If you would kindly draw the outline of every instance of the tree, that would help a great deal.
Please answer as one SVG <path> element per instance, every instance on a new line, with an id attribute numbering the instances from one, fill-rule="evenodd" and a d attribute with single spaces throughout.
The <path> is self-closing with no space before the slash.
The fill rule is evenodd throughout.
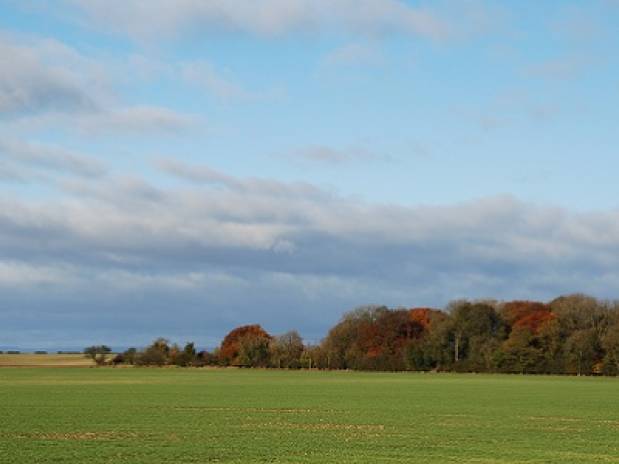
<path id="1" fill-rule="evenodd" d="M 478 371 L 489 370 L 493 369 L 492 358 L 488 354 L 494 348 L 499 347 L 497 343 L 505 338 L 505 324 L 493 306 L 485 302 L 473 303 L 466 301 L 455 301 L 448 306 L 451 325 L 451 339 L 453 351 L 453 361 L 455 369 Z"/>
<path id="2" fill-rule="evenodd" d="M 280 368 L 300 368 L 300 359 L 305 347 L 301 337 L 297 332 L 293 330 L 279 336 L 274 337 L 270 343 L 271 361 L 272 366 Z"/>
<path id="3" fill-rule="evenodd" d="M 561 374 L 565 373 L 565 355 L 563 347 L 564 343 L 561 332 L 561 327 L 557 317 L 550 319 L 540 326 L 536 335 L 539 347 L 543 355 L 539 372 L 550 374 Z"/>
<path id="4" fill-rule="evenodd" d="M 272 337 L 259 325 L 255 324 L 238 327 L 229 332 L 223 340 L 219 350 L 219 357 L 222 365 L 253 366 L 255 362 L 262 366 L 268 364 L 269 351 L 268 347 Z"/>
<path id="5" fill-rule="evenodd" d="M 619 374 L 619 322 L 612 325 L 605 334 L 602 340 L 602 344 L 605 354 L 603 360 L 603 372 L 607 375 L 615 375 Z"/>
<path id="6" fill-rule="evenodd" d="M 556 314 L 552 313 L 549 305 L 540 302 L 532 301 L 512 301 L 502 305 L 500 313 L 503 318 L 510 327 L 515 328 L 527 328 L 535 335 L 545 323 L 556 318 Z"/>
<path id="7" fill-rule="evenodd" d="M 380 354 L 380 348 L 376 339 L 377 333 L 375 324 L 384 312 L 388 311 L 388 307 L 371 305 L 359 307 L 345 314 L 337 325 L 331 329 L 323 342 L 323 348 L 327 357 L 328 368 L 343 369 L 351 368 L 356 369 L 372 368 L 372 359 Z"/>
<path id="8" fill-rule="evenodd" d="M 269 347 L 271 338 L 266 336 L 254 333 L 249 333 L 240 338 L 239 343 L 239 350 L 238 355 L 235 360 L 234 365 L 246 367 L 267 367 L 269 363 L 269 359 L 270 351 Z"/>
<path id="9" fill-rule="evenodd" d="M 191 366 L 196 361 L 197 355 L 194 342 L 188 342 L 182 349 L 178 344 L 174 343 L 169 349 L 167 357 L 167 363 L 178 366 L 183 367 Z"/>
<path id="10" fill-rule="evenodd" d="M 498 359 L 499 367 L 504 371 L 522 373 L 522 374 L 535 372 L 539 369 L 543 355 L 541 351 L 535 344 L 535 338 L 531 329 L 526 327 L 516 327 L 510 334 L 509 338 L 502 344 L 500 352 L 498 354 Z"/>
<path id="11" fill-rule="evenodd" d="M 599 354 L 599 345 L 595 329 L 591 328 L 590 329 L 578 330 L 574 331 L 566 341 L 565 348 L 568 372 L 575 373 L 579 376 L 585 374 L 590 374 L 594 372 L 594 366 L 597 361 L 601 361 L 601 357 Z"/>
<path id="12" fill-rule="evenodd" d="M 168 341 L 164 338 L 158 338 L 142 352 L 137 357 L 135 361 L 136 365 L 150 365 L 163 366 L 168 362 L 171 349 Z"/>
<path id="13" fill-rule="evenodd" d="M 608 325 L 609 319 L 609 313 L 608 308 L 593 297 L 582 294 L 573 294 L 559 297 L 549 303 L 551 310 L 556 314 L 560 321 L 563 332 L 566 336 L 575 331 L 580 330 L 592 329 L 600 336 Z"/>
<path id="14" fill-rule="evenodd" d="M 310 344 L 305 346 L 300 358 L 300 367 L 306 369 L 328 369 L 328 362 L 326 354 L 321 345 L 314 345 Z"/>
<path id="15" fill-rule="evenodd" d="M 106 361 L 107 354 L 111 353 L 111 348 L 105 345 L 94 345 L 89 347 L 85 348 L 84 353 L 87 357 L 91 358 L 96 364 L 98 366 L 104 365 Z"/>
<path id="16" fill-rule="evenodd" d="M 133 347 L 131 347 L 126 350 L 126 351 L 122 353 L 123 357 L 123 362 L 131 365 L 135 364 L 135 362 L 137 355 L 137 349 Z"/>
<path id="17" fill-rule="evenodd" d="M 193 365 L 197 359 L 197 352 L 195 348 L 195 344 L 192 342 L 187 342 L 182 351 L 180 351 L 176 357 L 175 363 L 176 365 L 184 367 Z"/>

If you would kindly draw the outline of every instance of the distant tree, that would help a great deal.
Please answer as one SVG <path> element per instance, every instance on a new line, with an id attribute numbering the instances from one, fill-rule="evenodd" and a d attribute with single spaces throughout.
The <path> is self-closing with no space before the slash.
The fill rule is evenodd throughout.
<path id="1" fill-rule="evenodd" d="M 543 356 L 541 349 L 536 344 L 535 337 L 531 329 L 527 327 L 516 327 L 510 334 L 509 338 L 501 345 L 500 349 L 497 353 L 499 368 L 504 371 L 520 373 L 524 374 L 537 372 L 540 367 Z"/>
<path id="2" fill-rule="evenodd" d="M 490 300 L 472 302 L 463 300 L 450 303 L 444 312 L 428 308 L 390 309 L 385 306 L 363 306 L 347 313 L 330 330 L 320 345 L 306 346 L 296 330 L 273 338 L 258 325 L 248 325 L 235 328 L 226 335 L 219 348 L 210 353 L 203 351 L 197 353 L 194 342 L 188 343 L 183 347 L 160 338 L 139 353 L 134 347 L 112 358 L 112 364 L 162 365 L 173 364 L 180 366 L 227 365 L 257 367 L 383 370 L 419 370 L 491 372 L 496 370 L 506 372 L 589 375 L 594 374 L 619 375 L 619 302 L 602 301 L 586 295 L 574 294 L 559 297 L 548 303 L 524 300 L 501 302 Z M 83 352 L 99 365 L 105 364 L 111 350 L 104 345 L 87 347 Z"/>
<path id="3" fill-rule="evenodd" d="M 216 352 L 211 353 L 205 350 L 199 351 L 196 355 L 192 365 L 198 367 L 213 365 L 218 365 L 218 357 Z"/>
<path id="4" fill-rule="evenodd" d="M 451 325 L 451 342 L 453 350 L 453 367 L 458 370 L 484 371 L 492 369 L 492 358 L 487 354 L 498 347 L 498 343 L 505 338 L 505 324 L 493 306 L 487 303 L 473 303 L 466 301 L 451 302 L 448 308 Z"/>
<path id="5" fill-rule="evenodd" d="M 527 328 L 535 335 L 545 323 L 556 318 L 556 314 L 552 312 L 550 306 L 544 303 L 533 301 L 512 301 L 502 305 L 500 313 L 503 318 L 508 325 L 513 328 Z"/>
<path id="6" fill-rule="evenodd" d="M 303 369 L 329 369 L 326 354 L 321 345 L 307 344 L 309 345 L 305 345 L 304 349 L 300 357 L 300 367 Z"/>
<path id="7" fill-rule="evenodd" d="M 238 327 L 229 332 L 223 340 L 219 350 L 219 356 L 221 364 L 226 365 L 253 366 L 264 366 L 268 365 L 269 353 L 269 344 L 272 337 L 258 324 Z"/>
<path id="8" fill-rule="evenodd" d="M 178 365 L 178 360 L 182 352 L 182 348 L 176 343 L 174 343 L 169 347 L 169 351 L 168 351 L 166 364 L 174 365 Z"/>
<path id="9" fill-rule="evenodd" d="M 555 299 L 549 303 L 551 310 L 559 319 L 564 336 L 569 336 L 573 331 L 591 329 L 600 336 L 608 325 L 609 319 L 609 312 L 607 307 L 596 299 L 590 296 L 582 294 L 571 294 L 573 295 L 562 296 Z"/>
<path id="10" fill-rule="evenodd" d="M 578 375 L 589 374 L 594 373 L 596 362 L 601 362 L 600 348 L 599 343 L 595 329 L 591 328 L 589 329 L 577 330 L 572 333 L 565 342 L 565 349 L 567 365 L 567 369 L 569 373 L 574 373 Z"/>
<path id="11" fill-rule="evenodd" d="M 106 361 L 107 354 L 111 353 L 111 347 L 104 345 L 94 345 L 84 349 L 84 353 L 87 357 L 92 359 L 96 364 L 98 366 L 104 365 Z"/>
<path id="12" fill-rule="evenodd" d="M 322 349 L 326 356 L 328 369 L 380 369 L 386 359 L 393 356 L 393 339 L 393 320 L 389 321 L 391 311 L 387 307 L 374 305 L 359 307 L 352 311 L 345 314 L 337 325 L 331 329 L 322 344 Z M 408 316 L 401 314 L 394 319 L 408 320 Z M 402 363 L 405 358 L 402 354 Z"/>
<path id="13" fill-rule="evenodd" d="M 301 365 L 301 356 L 305 348 L 301 337 L 298 332 L 293 330 L 273 338 L 270 343 L 270 352 L 271 364 L 273 367 L 284 368 L 299 368 Z"/>
<path id="14" fill-rule="evenodd" d="M 565 373 L 565 362 L 564 343 L 560 323 L 556 317 L 546 321 L 544 324 L 539 327 L 536 336 L 538 345 L 543 355 L 539 372 L 550 374 L 561 374 Z"/>
<path id="15" fill-rule="evenodd" d="M 237 358 L 235 360 L 234 365 L 246 367 L 268 367 L 270 351 L 269 347 L 271 338 L 263 335 L 253 333 L 249 333 L 240 338 L 239 343 L 239 350 Z"/>
<path id="16" fill-rule="evenodd" d="M 616 323 L 609 328 L 602 339 L 602 346 L 605 353 L 603 360 L 603 372 L 607 375 L 619 375 L 619 323 Z"/>
<path id="17" fill-rule="evenodd" d="M 171 348 L 168 341 L 164 338 L 158 338 L 149 346 L 143 351 L 138 354 L 135 360 L 135 365 L 149 365 L 162 366 L 168 363 Z"/>
<path id="18" fill-rule="evenodd" d="M 132 365 L 135 364 L 136 359 L 137 355 L 137 349 L 133 347 L 131 347 L 122 353 L 124 363 Z"/>
<path id="19" fill-rule="evenodd" d="M 194 342 L 188 342 L 185 346 L 182 351 L 179 351 L 175 358 L 174 363 L 177 365 L 182 367 L 191 366 L 195 364 L 197 360 L 197 354 Z"/>

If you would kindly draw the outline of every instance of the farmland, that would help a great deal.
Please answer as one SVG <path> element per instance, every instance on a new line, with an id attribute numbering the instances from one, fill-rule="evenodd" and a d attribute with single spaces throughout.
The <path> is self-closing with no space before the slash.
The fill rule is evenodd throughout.
<path id="1" fill-rule="evenodd" d="M 490 375 L 281 371 L 242 369 L 134 369 L 0 368 L 0 463 L 188 463 L 223 462 L 356 463 L 397 462 L 441 463 L 450 462 L 553 463 L 619 463 L 619 381 L 611 378 L 590 378 Z"/>
<path id="2" fill-rule="evenodd" d="M 0 354 L 0 367 L 87 367 L 93 365 L 93 361 L 87 358 L 82 354 Z"/>

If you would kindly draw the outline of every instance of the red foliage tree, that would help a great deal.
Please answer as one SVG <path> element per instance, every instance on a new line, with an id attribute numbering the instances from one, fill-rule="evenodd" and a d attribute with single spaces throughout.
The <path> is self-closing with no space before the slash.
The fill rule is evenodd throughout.
<path id="1" fill-rule="evenodd" d="M 235 364 L 235 361 L 239 355 L 241 344 L 245 339 L 265 339 L 269 340 L 272 338 L 258 323 L 253 325 L 247 325 L 238 327 L 229 332 L 223 340 L 220 346 L 219 353 L 219 357 L 221 362 L 226 365 Z"/>
<path id="2" fill-rule="evenodd" d="M 425 307 L 420 307 L 416 308 L 409 309 L 409 317 L 413 331 L 411 335 L 413 339 L 424 335 L 428 331 L 429 331 L 434 320 L 443 320 L 446 316 L 442 311 Z"/>
<path id="3" fill-rule="evenodd" d="M 555 314 L 551 312 L 549 305 L 540 302 L 530 301 L 514 301 L 506 303 L 503 307 L 503 317 L 513 329 L 517 328 L 522 329 L 529 329 L 533 334 L 537 334 L 542 326 L 556 318 Z"/>

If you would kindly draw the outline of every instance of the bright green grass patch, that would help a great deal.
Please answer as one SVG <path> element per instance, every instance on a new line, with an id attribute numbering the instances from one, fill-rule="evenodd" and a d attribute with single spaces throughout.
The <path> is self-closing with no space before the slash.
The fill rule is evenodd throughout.
<path id="1" fill-rule="evenodd" d="M 434 374 L 185 369 L 6 369 L 0 369 L 0 463 L 199 463 L 220 462 L 239 463 L 262 462 L 310 463 L 447 463 L 451 462 L 510 463 L 619 463 L 619 383 L 616 379 Z"/>

